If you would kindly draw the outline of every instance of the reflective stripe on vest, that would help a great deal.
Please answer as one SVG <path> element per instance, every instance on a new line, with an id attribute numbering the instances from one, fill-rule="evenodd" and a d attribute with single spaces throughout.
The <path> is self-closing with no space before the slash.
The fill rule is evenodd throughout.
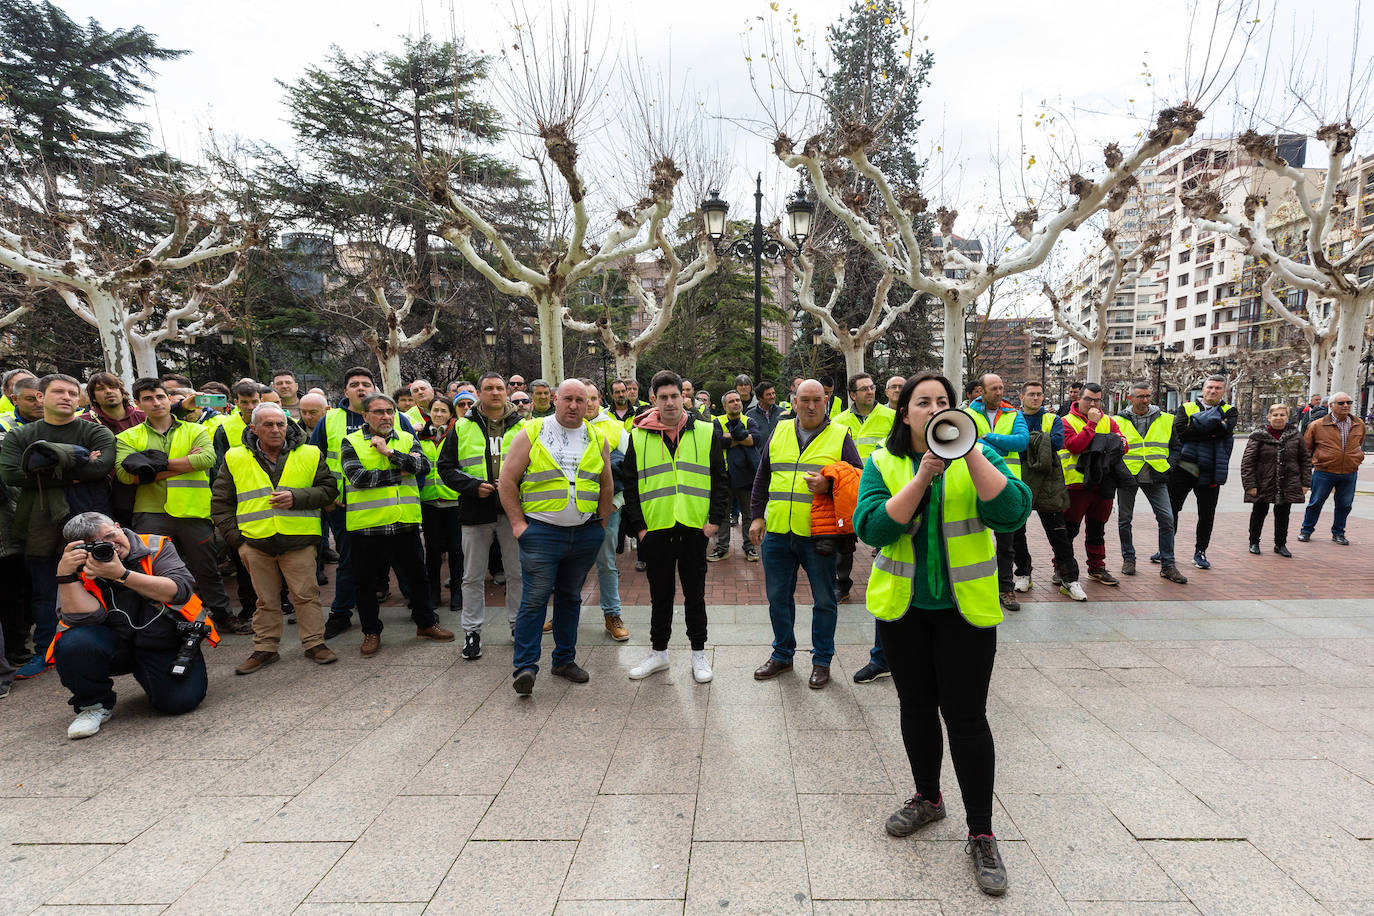
<path id="1" fill-rule="evenodd" d="M 163 512 L 173 517 L 208 519 L 210 514 L 210 483 L 207 471 L 193 471 L 168 478 L 161 481 L 167 486 Z M 171 430 L 168 459 L 188 458 L 198 430 L 196 426 L 188 422 L 176 422 Z M 145 421 L 119 433 L 116 438 L 128 444 L 138 453 L 148 448 L 148 428 Z M 139 490 L 155 484 L 139 484 Z"/>
<path id="2" fill-rule="evenodd" d="M 482 425 L 476 421 L 466 418 L 462 418 L 457 421 L 451 434 L 456 436 L 457 467 L 464 473 L 484 481 L 492 482 L 488 469 L 487 455 L 490 444 Z M 515 434 L 524 426 L 524 421 L 517 419 L 503 433 L 500 446 L 500 457 L 503 464 Z"/>
<path id="3" fill-rule="evenodd" d="M 339 495 L 343 497 L 345 489 L 342 473 L 340 449 L 342 440 L 347 434 L 347 411 L 342 408 L 330 408 L 325 416 L 326 436 L 326 464 L 337 484 Z"/>
<path id="4" fill-rule="evenodd" d="M 242 537 L 263 541 L 277 534 L 296 536 L 317 536 L 321 534 L 321 518 L 319 509 L 284 509 L 271 507 L 270 496 L 275 491 L 270 478 L 250 449 L 237 445 L 225 454 L 225 469 L 231 474 L 236 490 L 236 521 Z M 307 488 L 313 485 L 315 472 L 319 462 L 320 451 L 316 446 L 300 445 L 289 453 L 277 487 Z"/>
<path id="5" fill-rule="evenodd" d="M 348 484 L 345 507 L 347 531 L 357 531 L 400 523 L 420 523 L 422 519 L 418 482 L 413 474 L 403 472 L 397 484 L 379 487 L 361 488 Z M 345 437 L 353 446 L 358 459 L 364 470 L 395 470 L 389 459 L 376 450 L 361 428 Z M 390 448 L 406 453 L 410 451 L 414 442 L 414 436 L 396 428 Z"/>
<path id="6" fill-rule="evenodd" d="M 1169 470 L 1168 456 L 1174 416 L 1166 411 L 1162 413 L 1151 422 L 1146 434 L 1142 436 L 1128 414 L 1117 415 L 1118 426 L 1127 440 L 1128 450 L 1122 460 L 1132 475 L 1138 475 L 1147 461 L 1154 470 L 1164 473 Z"/>
<path id="7" fill-rule="evenodd" d="M 560 512 L 569 504 L 569 483 L 563 471 L 546 447 L 539 441 L 539 433 L 546 418 L 537 418 L 526 422 L 524 429 L 530 441 L 530 460 L 524 476 L 520 479 L 519 492 L 523 512 Z M 601 435 L 584 419 L 582 423 L 588 434 L 588 441 L 577 467 L 574 487 L 577 511 L 585 513 L 596 512 L 599 502 L 601 473 L 604 466 Z"/>
<path id="8" fill-rule="evenodd" d="M 1076 468 L 1081 455 L 1071 453 L 1066 446 L 1061 451 L 1061 461 L 1064 473 L 1065 485 L 1080 484 L 1084 481 L 1084 474 Z M 1087 424 L 1087 420 L 1071 413 L 1061 418 L 1066 429 L 1066 442 L 1070 434 L 1075 435 L 1082 431 Z M 1094 434 L 1111 433 L 1111 421 L 1109 417 L 1104 415 L 1094 428 Z"/>
<path id="9" fill-rule="evenodd" d="M 710 465 L 713 434 L 690 422 L 680 438 L 675 453 L 670 453 L 659 433 L 636 428 L 630 432 L 637 465 L 636 471 L 642 512 L 646 529 L 651 531 L 669 529 L 679 523 L 692 528 L 701 528 L 707 522 L 710 493 Z"/>
<path id="10" fill-rule="evenodd" d="M 997 625 L 1003 618 L 998 593 L 996 552 L 994 536 L 977 515 L 977 495 L 965 461 L 954 461 L 938 479 L 942 517 L 940 533 L 945 549 L 946 569 L 956 606 L 963 617 L 972 625 L 985 628 Z M 873 565 L 866 592 L 867 607 L 874 616 L 884 620 L 897 620 L 911 607 L 912 581 L 917 574 L 913 536 L 921 523 L 918 515 L 895 542 L 882 548 Z M 889 492 L 896 493 L 914 477 L 916 463 L 910 458 L 898 458 L 882 448 L 873 453 L 871 460 L 882 475 Z"/>
<path id="11" fill-rule="evenodd" d="M 990 433 L 995 433 L 1001 435 L 1011 435 L 1014 431 L 1015 420 L 1018 415 L 1016 411 L 999 411 L 996 424 L 990 428 L 986 413 L 969 407 L 964 410 L 974 420 L 980 439 Z M 1005 463 L 1016 479 L 1021 479 L 1021 456 L 1019 452 L 1010 452 L 1002 456 Z M 1000 449 L 993 447 L 1000 454 Z"/>
<path id="12" fill-rule="evenodd" d="M 420 444 L 423 454 L 431 461 L 428 473 L 424 480 L 420 490 L 420 498 L 422 502 L 438 500 L 458 500 L 460 494 L 443 484 L 438 472 L 438 456 L 440 451 L 441 443 L 433 440 L 421 440 Z"/>
<path id="13" fill-rule="evenodd" d="M 865 461 L 876 448 L 884 444 L 896 418 L 896 413 L 892 408 L 878 404 L 865 418 L 860 419 L 851 408 L 842 412 L 835 421 L 849 428 L 861 460 Z"/>
<path id="14" fill-rule="evenodd" d="M 809 537 L 811 533 L 811 509 L 812 495 L 806 484 L 806 475 L 841 460 L 844 442 L 848 435 L 847 428 L 836 423 L 829 423 L 813 438 L 804 451 L 800 451 L 796 430 L 797 419 L 779 421 L 769 442 L 770 477 L 768 487 L 768 501 L 765 512 L 766 531 L 780 534 L 792 533 Z"/>

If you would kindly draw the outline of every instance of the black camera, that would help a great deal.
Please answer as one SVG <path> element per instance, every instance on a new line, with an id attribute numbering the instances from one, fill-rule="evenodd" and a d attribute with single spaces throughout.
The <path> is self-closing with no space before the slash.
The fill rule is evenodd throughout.
<path id="1" fill-rule="evenodd" d="M 114 544 L 108 541 L 96 541 L 94 542 L 87 542 L 79 545 L 79 549 L 85 550 L 94 559 L 100 562 L 110 562 L 116 557 L 116 550 Z"/>
<path id="2" fill-rule="evenodd" d="M 193 665 L 201 643 L 210 632 L 210 626 L 200 621 L 178 620 L 177 624 L 178 644 L 176 653 L 169 670 L 171 676 L 179 678 L 187 675 Z"/>

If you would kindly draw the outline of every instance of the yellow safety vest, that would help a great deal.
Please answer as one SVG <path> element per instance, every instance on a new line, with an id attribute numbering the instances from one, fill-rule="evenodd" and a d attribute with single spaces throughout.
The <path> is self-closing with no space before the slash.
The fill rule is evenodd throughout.
<path id="1" fill-rule="evenodd" d="M 489 443 L 481 425 L 475 421 L 467 418 L 460 418 L 451 434 L 457 437 L 456 447 L 458 468 L 465 473 L 490 483 L 494 482 L 488 472 L 488 465 L 486 460 Z M 500 446 L 500 456 L 503 464 L 515 434 L 524 427 L 526 421 L 518 419 L 504 431 Z"/>
<path id="2" fill-rule="evenodd" d="M 399 523 L 420 523 L 422 519 L 419 488 L 415 475 L 403 472 L 399 483 L 391 486 L 360 488 L 348 484 L 345 517 L 347 531 L 356 531 Z M 389 459 L 376 450 L 361 428 L 345 437 L 354 447 L 356 455 L 365 470 L 395 469 Z M 414 441 L 414 436 L 396 428 L 391 448 L 409 453 Z"/>
<path id="3" fill-rule="evenodd" d="M 659 433 L 636 428 L 630 433 L 636 458 L 636 472 L 642 511 L 647 531 L 670 529 L 679 523 L 692 528 L 700 528 L 707 522 L 711 484 L 710 467 L 713 434 L 698 427 L 695 422 L 691 422 L 682 433 L 675 453 L 670 453 Z"/>
<path id="4" fill-rule="evenodd" d="M 953 461 L 939 478 L 941 511 L 940 534 L 945 548 L 946 570 L 958 611 L 970 624 L 983 628 L 995 626 L 1004 620 L 998 593 L 996 549 L 993 532 L 978 518 L 977 494 L 965 461 Z M 924 570 L 917 570 L 913 537 L 922 519 L 918 514 L 898 540 L 882 548 L 871 569 L 866 594 L 866 606 L 876 618 L 896 621 L 908 611 L 912 595 L 912 579 Z M 915 475 L 915 462 L 911 457 L 899 458 L 881 447 L 870 457 L 875 467 L 879 470 L 890 493 L 897 494 Z"/>
<path id="5" fill-rule="evenodd" d="M 966 406 L 965 412 L 971 416 L 975 423 L 980 438 L 990 433 L 995 433 L 1001 435 L 1011 435 L 1014 429 L 1015 420 L 1018 412 L 1013 410 L 1009 411 L 999 411 L 995 426 L 990 428 L 986 413 Z M 1016 479 L 1021 479 L 1021 456 L 1019 452 L 1011 452 L 1002 456 L 1005 463 Z"/>
<path id="6" fill-rule="evenodd" d="M 1118 426 L 1126 438 L 1129 448 L 1123 460 L 1131 475 L 1138 475 L 1147 462 L 1155 470 L 1165 474 L 1169 469 L 1168 456 L 1174 416 L 1170 413 L 1163 412 L 1151 422 L 1146 434 L 1142 436 L 1128 414 L 1117 415 Z"/>
<path id="7" fill-rule="evenodd" d="M 439 475 L 437 464 L 441 443 L 433 440 L 421 440 L 420 444 L 423 454 L 429 459 L 430 467 L 420 489 L 420 498 L 423 503 L 438 500 L 456 500 L 461 497 L 458 493 L 445 485 Z"/>
<path id="8" fill-rule="evenodd" d="M 336 481 L 340 498 L 344 495 L 345 485 L 343 480 L 340 451 L 342 440 L 347 434 L 347 411 L 343 408 L 330 408 L 327 412 L 324 420 L 326 428 L 326 464 Z"/>
<path id="9" fill-rule="evenodd" d="M 886 439 L 896 420 L 896 411 L 885 405 L 877 404 L 865 418 L 860 419 L 852 407 L 840 413 L 835 421 L 849 429 L 853 438 L 861 460 L 866 461 L 875 449 L 885 444 Z"/>
<path id="10" fill-rule="evenodd" d="M 524 427 L 530 442 L 530 460 L 524 476 L 520 479 L 519 490 L 523 512 L 560 512 L 569 504 L 569 485 L 563 471 L 546 447 L 539 441 L 539 433 L 545 418 L 535 418 L 527 422 Z M 583 420 L 584 427 L 588 430 L 588 442 L 578 465 L 574 488 L 577 511 L 582 512 L 596 512 L 599 502 L 601 473 L 604 466 L 601 436 L 591 424 Z"/>
<path id="11" fill-rule="evenodd" d="M 162 480 L 166 487 L 164 510 L 171 517 L 209 519 L 211 498 L 208 471 L 191 471 Z M 188 457 L 199 429 L 192 423 L 174 420 L 170 436 L 168 459 Z M 142 451 L 148 448 L 148 428 L 145 421 L 118 434 L 116 438 L 130 445 L 136 451 Z M 141 484 L 140 489 L 144 486 L 153 486 L 153 484 Z"/>
<path id="12" fill-rule="evenodd" d="M 241 534 L 246 538 L 261 540 L 277 535 L 321 535 L 321 512 L 316 509 L 284 509 L 271 507 L 269 499 L 274 490 L 270 477 L 250 450 L 243 446 L 235 446 L 225 453 L 225 467 L 233 479 L 236 491 L 236 521 Z M 278 487 L 305 488 L 312 486 L 321 451 L 315 446 L 299 445 L 289 453 L 278 483 Z"/>
<path id="13" fill-rule="evenodd" d="M 1080 484 L 1084 481 L 1084 475 L 1077 468 L 1077 463 L 1081 455 L 1071 453 L 1066 445 L 1061 451 L 1061 463 L 1064 471 L 1065 485 Z M 1086 420 L 1075 414 L 1071 413 L 1061 418 L 1065 427 L 1066 443 L 1069 435 L 1080 433 L 1087 424 Z M 1094 428 L 1094 434 L 1111 433 L 1111 421 L 1109 416 L 1104 415 Z"/>
<path id="14" fill-rule="evenodd" d="M 811 511 L 812 495 L 806 484 L 806 475 L 841 460 L 844 441 L 850 435 L 845 427 L 835 423 L 828 424 L 811 441 L 804 452 L 800 450 L 796 430 L 797 419 L 779 421 L 769 442 L 770 478 L 765 516 L 766 530 L 778 534 L 790 533 L 809 537 L 811 533 Z"/>
<path id="15" fill-rule="evenodd" d="M 231 414 L 226 415 L 225 419 L 218 425 L 224 429 L 228 445 L 231 448 L 242 445 L 242 435 L 248 424 L 243 419 L 238 411 L 234 410 Z M 211 436 L 215 435 L 212 430 Z"/>

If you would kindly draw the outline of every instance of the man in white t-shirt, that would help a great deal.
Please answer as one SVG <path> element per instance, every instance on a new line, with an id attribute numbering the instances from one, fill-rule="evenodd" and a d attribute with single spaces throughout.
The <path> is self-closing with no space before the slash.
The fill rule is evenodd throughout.
<path id="1" fill-rule="evenodd" d="M 581 604 L 581 588 L 605 540 L 605 529 L 612 512 L 613 488 L 609 451 L 603 436 L 586 421 L 587 387 L 578 380 L 566 380 L 558 387 L 551 416 L 530 420 L 512 440 L 499 483 L 500 498 L 519 544 L 523 594 L 515 625 L 512 687 L 523 697 L 532 693 L 541 653 L 541 630 L 551 595 L 554 645 L 551 672 L 575 683 L 587 683 L 590 675 L 576 663 L 576 640 Z"/>

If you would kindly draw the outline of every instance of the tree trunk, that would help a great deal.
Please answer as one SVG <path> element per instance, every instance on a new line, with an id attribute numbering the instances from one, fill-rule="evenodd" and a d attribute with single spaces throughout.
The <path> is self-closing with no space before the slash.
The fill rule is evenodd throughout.
<path id="1" fill-rule="evenodd" d="M 841 351 L 845 359 L 846 375 L 844 382 L 847 388 L 848 379 L 861 372 L 865 371 L 865 359 L 866 345 L 858 345 L 850 349 L 842 349 Z"/>
<path id="2" fill-rule="evenodd" d="M 104 290 L 95 290 L 88 297 L 91 312 L 96 318 L 106 369 L 123 380 L 130 389 L 137 376 L 129 338 L 124 325 L 124 304 L 115 296 Z"/>
<path id="3" fill-rule="evenodd" d="M 1312 389 L 1327 395 L 1340 391 L 1354 395 L 1360 390 L 1359 367 L 1362 354 L 1365 318 L 1368 313 L 1374 294 L 1368 294 L 1338 304 L 1340 309 L 1335 324 L 1335 350 L 1330 367 L 1330 388 Z"/>
<path id="4" fill-rule="evenodd" d="M 563 302 L 561 296 L 550 292 L 541 292 L 536 300 L 537 320 L 540 338 L 541 360 L 541 374 L 555 389 L 564 379 L 563 336 L 562 316 Z"/>
<path id="5" fill-rule="evenodd" d="M 956 392 L 962 391 L 963 379 L 964 311 L 958 299 L 944 298 L 943 356 L 943 375 L 954 385 Z"/>
<path id="6" fill-rule="evenodd" d="M 381 393 L 390 395 L 402 386 L 402 377 L 399 347 L 393 344 L 386 348 L 385 355 L 379 351 L 377 355 L 382 384 L 380 388 Z"/>
<path id="7" fill-rule="evenodd" d="M 137 336 L 130 336 L 129 343 L 134 360 L 137 378 L 158 378 L 158 363 L 155 344 L 151 343 L 148 339 Z M 132 387 L 132 382 L 125 383 Z"/>
<path id="8" fill-rule="evenodd" d="M 1095 342 L 1092 347 L 1086 347 L 1087 360 L 1086 381 L 1102 384 L 1102 378 L 1105 344 L 1104 342 Z"/>
<path id="9" fill-rule="evenodd" d="M 638 354 L 633 348 L 627 355 L 616 357 L 614 362 L 615 378 L 631 379 L 636 378 Z M 603 394 L 603 400 L 608 400 L 608 394 Z"/>

